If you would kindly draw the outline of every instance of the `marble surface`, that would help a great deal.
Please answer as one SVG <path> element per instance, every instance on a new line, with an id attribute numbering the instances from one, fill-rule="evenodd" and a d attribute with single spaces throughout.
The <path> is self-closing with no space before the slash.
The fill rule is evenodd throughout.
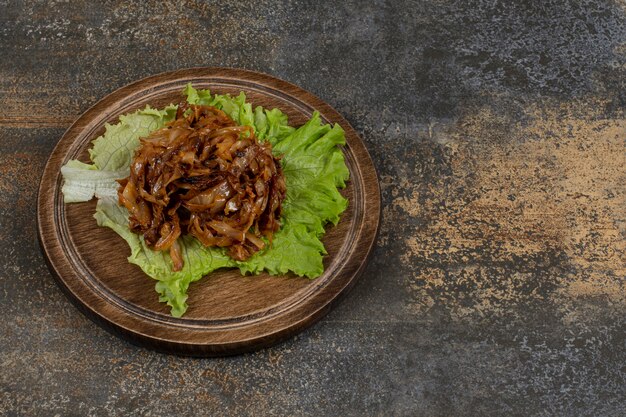
<path id="1" fill-rule="evenodd" d="M 59 1 L 0 1 L 0 234 L 0 396 L 0 416 L 236 415 L 449 416 L 455 415 L 626 416 L 626 4 L 622 1 L 507 1 L 281 2 L 112 2 Z M 163 355 L 126 343 L 87 320 L 61 293 L 44 263 L 36 238 L 36 189 L 46 158 L 71 122 L 104 95 L 136 79 L 164 71 L 193 66 L 230 66 L 262 71 L 293 82 L 321 97 L 344 115 L 363 137 L 379 172 L 383 201 L 382 227 L 371 262 L 353 291 L 321 322 L 287 342 L 256 353 L 220 359 L 195 359 Z"/>

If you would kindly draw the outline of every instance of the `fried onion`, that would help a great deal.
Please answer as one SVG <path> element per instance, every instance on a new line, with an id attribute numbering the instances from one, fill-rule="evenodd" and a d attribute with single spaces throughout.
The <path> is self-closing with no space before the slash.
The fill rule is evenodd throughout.
<path id="1" fill-rule="evenodd" d="M 267 245 L 262 236 L 271 241 L 274 232 L 278 231 L 282 204 L 286 191 L 285 181 L 279 160 L 272 155 L 271 143 L 258 141 L 251 126 L 239 126 L 223 111 L 213 107 L 180 103 L 175 119 L 143 139 L 132 160 L 129 178 L 119 180 L 118 201 L 129 211 L 129 226 L 132 231 L 142 235 L 148 246 L 158 251 L 169 251 L 175 271 L 181 270 L 184 264 L 179 241 L 182 234 L 190 234 L 207 247 L 214 246 L 228 248 L 227 252 L 233 259 L 243 261 Z"/>

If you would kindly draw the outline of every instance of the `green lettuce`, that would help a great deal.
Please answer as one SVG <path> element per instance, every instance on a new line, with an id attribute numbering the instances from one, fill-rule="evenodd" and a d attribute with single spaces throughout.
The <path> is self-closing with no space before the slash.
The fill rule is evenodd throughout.
<path id="1" fill-rule="evenodd" d="M 278 109 L 267 110 L 259 106 L 253 109 L 243 92 L 236 97 L 228 95 L 213 95 L 207 90 L 198 90 L 189 85 L 182 91 L 189 103 L 215 106 L 223 110 L 239 124 L 253 127 L 258 138 L 272 142 L 274 155 L 281 157 L 287 188 L 280 230 L 274 234 L 273 243 L 244 262 L 232 260 L 222 248 L 206 248 L 192 236 L 184 236 L 179 241 L 184 259 L 184 268 L 174 273 L 169 253 L 151 250 L 141 237 L 128 229 L 128 211 L 117 204 L 115 179 L 127 176 L 133 153 L 139 144 L 139 138 L 162 126 L 175 117 L 176 107 L 171 105 L 162 110 L 148 108 L 121 117 L 117 125 L 107 125 L 104 135 L 94 140 L 90 155 L 93 165 L 71 160 L 61 169 L 65 182 L 63 190 L 65 202 L 87 201 L 95 195 L 99 198 L 95 215 L 98 225 L 111 228 L 127 242 L 130 248 L 129 262 L 138 266 L 148 275 L 157 281 L 155 288 L 161 300 L 171 307 L 171 315 L 181 317 L 186 311 L 189 285 L 218 268 L 238 268 L 242 274 L 266 272 L 273 274 L 285 274 L 289 272 L 310 278 L 319 277 L 323 272 L 323 256 L 327 253 L 321 241 L 326 223 L 336 224 L 349 203 L 339 192 L 338 187 L 344 187 L 349 175 L 340 146 L 346 143 L 341 126 L 322 123 L 319 113 L 315 112 L 307 123 L 296 129 L 288 125 L 288 117 Z"/>
<path id="2" fill-rule="evenodd" d="M 177 107 L 171 105 L 162 110 L 153 109 L 148 106 L 131 114 L 120 116 L 119 123 L 114 125 L 106 124 L 104 134 L 93 141 L 93 147 L 88 151 L 93 164 L 88 164 L 75 160 L 71 160 L 60 169 L 64 179 L 63 191 L 65 203 L 89 201 L 94 195 L 98 198 L 105 197 L 116 197 L 118 184 L 114 180 L 127 177 L 134 151 L 139 145 L 139 138 L 147 135 L 154 130 L 162 127 L 165 123 L 174 119 Z"/>

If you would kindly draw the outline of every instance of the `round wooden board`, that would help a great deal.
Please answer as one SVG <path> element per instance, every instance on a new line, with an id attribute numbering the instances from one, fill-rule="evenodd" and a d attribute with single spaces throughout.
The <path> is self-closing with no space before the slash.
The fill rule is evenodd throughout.
<path id="1" fill-rule="evenodd" d="M 369 154 L 353 128 L 328 104 L 297 86 L 264 74 L 236 69 L 212 68 L 192 68 L 153 76 L 125 86 L 104 98 L 87 111 L 69 128 L 52 153 L 43 173 L 38 196 L 38 233 L 45 257 L 59 284 L 80 309 L 97 322 L 134 342 L 165 352 L 198 356 L 228 355 L 253 350 L 279 342 L 302 330 L 323 316 L 340 296 L 350 288 L 363 270 L 375 240 L 380 218 L 380 193 L 375 170 Z M 328 226 L 323 242 L 329 253 L 324 260 L 325 274 L 314 280 L 292 276 L 270 276 L 266 274 L 242 277 L 237 270 L 220 270 L 189 286 L 188 312 L 181 318 L 170 317 L 168 306 L 159 302 L 153 281 L 137 267 L 128 263 L 129 248 L 121 238 L 108 228 L 97 227 L 94 217 L 95 203 L 63 204 L 61 166 L 75 157 L 88 163 L 88 150 L 92 140 L 103 133 L 105 123 L 116 123 L 119 116 L 146 106 L 160 107 L 180 101 L 182 88 L 189 82 L 197 88 L 208 88 L 215 93 L 246 94 L 253 107 L 278 108 L 287 114 L 291 126 L 301 126 L 317 109 L 326 123 L 337 123 L 345 129 L 347 144 L 343 149 L 351 177 L 343 194 L 350 202 L 337 227 Z"/>

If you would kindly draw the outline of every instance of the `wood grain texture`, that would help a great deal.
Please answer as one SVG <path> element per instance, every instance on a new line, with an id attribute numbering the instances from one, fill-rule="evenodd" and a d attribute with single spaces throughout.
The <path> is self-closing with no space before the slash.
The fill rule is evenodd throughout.
<path id="1" fill-rule="evenodd" d="M 267 75 L 243 70 L 218 68 L 193 68 L 158 75 L 141 80 L 122 88 L 107 96 L 82 115 L 68 130 L 54 150 L 45 168 L 38 194 L 38 226 L 39 238 L 48 264 L 63 289 L 89 317 L 132 341 L 163 351 L 185 355 L 208 356 L 233 354 L 256 349 L 276 343 L 306 328 L 327 313 L 335 301 L 352 286 L 363 269 L 376 237 L 380 214 L 380 194 L 376 173 L 367 150 L 352 127 L 330 106 L 311 94 L 294 85 Z M 290 276 L 270 276 L 266 274 L 243 277 L 235 270 L 220 270 L 191 285 L 188 300 L 189 308 L 184 318 L 172 318 L 165 304 L 159 303 L 154 284 L 139 268 L 127 262 L 128 248 L 125 242 L 111 230 L 97 226 L 93 217 L 95 202 L 65 205 L 62 197 L 60 167 L 70 159 L 88 160 L 87 151 L 93 139 L 104 132 L 104 123 L 114 123 L 120 115 L 149 105 L 156 107 L 178 102 L 183 86 L 189 81 L 197 88 L 209 88 L 212 92 L 236 94 L 243 90 L 253 106 L 277 107 L 287 114 L 292 125 L 299 126 L 309 118 L 314 110 L 319 111 L 325 122 L 341 124 L 346 133 L 347 143 L 343 150 L 352 177 L 343 193 L 350 205 L 336 227 L 329 228 L 323 240 L 328 252 L 324 260 L 325 274 L 314 280 Z"/>

